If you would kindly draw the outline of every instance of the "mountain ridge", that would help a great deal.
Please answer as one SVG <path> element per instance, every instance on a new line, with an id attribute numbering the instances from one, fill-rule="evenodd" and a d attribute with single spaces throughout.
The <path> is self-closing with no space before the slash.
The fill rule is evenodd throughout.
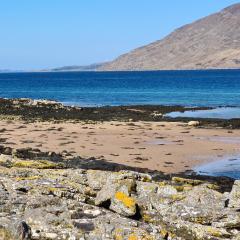
<path id="1" fill-rule="evenodd" d="M 133 50 L 120 56 L 114 60 L 99 67 L 98 70 L 110 71 L 137 70 L 175 70 L 208 69 L 240 68 L 240 27 L 240 3 L 238 3 L 225 8 L 221 11 L 195 21 L 193 23 L 187 24 L 175 30 L 164 38 Z"/>
<path id="2" fill-rule="evenodd" d="M 49 72 L 67 72 L 84 71 L 96 71 L 105 64 L 107 63 L 93 63 L 95 64 L 85 65 L 81 65 L 83 66 L 78 65 L 68 66 L 59 67 L 51 69 L 42 70 L 42 71 Z"/>

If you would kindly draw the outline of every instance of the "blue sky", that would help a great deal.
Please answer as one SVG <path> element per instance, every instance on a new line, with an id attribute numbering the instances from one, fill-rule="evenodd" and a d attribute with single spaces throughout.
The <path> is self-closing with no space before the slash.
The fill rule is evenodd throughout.
<path id="1" fill-rule="evenodd" d="M 0 0 L 0 29 L 1 33 L 0 44 L 0 69 L 23 69 L 27 70 L 47 68 L 69 65 L 82 65 L 110 60 L 128 51 L 156 40 L 158 40 L 165 36 L 173 30 L 183 25 L 220 10 L 229 5 L 240 2 L 232 0 L 203 0 L 199 1 L 191 0 Z"/>

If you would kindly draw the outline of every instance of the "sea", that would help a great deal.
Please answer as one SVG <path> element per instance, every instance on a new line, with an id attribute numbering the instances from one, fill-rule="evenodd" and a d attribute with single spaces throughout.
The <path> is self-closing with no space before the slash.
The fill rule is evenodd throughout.
<path id="1" fill-rule="evenodd" d="M 135 72 L 45 72 L 23 73 L 0 73 L 0 97 L 11 98 L 17 98 L 50 99 L 59 101 L 67 105 L 93 106 L 116 105 L 141 105 L 152 104 L 171 105 L 196 106 L 213 106 L 211 107 L 235 106 L 240 107 L 240 70 L 204 70 L 199 71 L 157 71 Z"/>
<path id="2" fill-rule="evenodd" d="M 170 113 L 169 117 L 176 117 L 180 116 L 220 118 L 230 119 L 233 118 L 240 118 L 240 70 L 196 70 L 192 71 L 166 71 L 112 72 L 42 72 L 20 73 L 0 73 L 0 97 L 5 98 L 20 98 L 47 99 L 59 101 L 66 105 L 89 106 L 99 106 L 138 105 L 179 105 L 189 107 L 203 106 L 215 108 L 205 111 L 200 111 L 180 113 L 176 112 Z M 235 157 L 233 162 L 227 155 L 221 162 L 216 162 L 195 169 L 200 174 L 206 174 L 218 176 L 227 176 L 240 179 L 240 155 Z"/>

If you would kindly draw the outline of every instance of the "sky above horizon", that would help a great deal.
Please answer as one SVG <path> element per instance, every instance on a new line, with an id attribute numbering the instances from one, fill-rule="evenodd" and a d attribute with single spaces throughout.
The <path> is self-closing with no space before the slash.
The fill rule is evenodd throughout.
<path id="1" fill-rule="evenodd" d="M 170 0 L 166 1 L 154 0 L 88 0 L 84 1 L 74 0 L 42 0 L 38 1 L 26 0 L 9 0 L 5 1 L 0 1 L 0 7 L 1 11 L 0 20 L 1 37 L 0 44 L 0 69 L 23 70 L 32 70 L 75 65 L 84 65 L 111 60 L 120 55 L 138 47 L 145 45 L 162 38 L 178 27 L 218 11 L 226 7 L 240 1 L 228 0 L 203 0 L 199 1 L 187 0 Z"/>

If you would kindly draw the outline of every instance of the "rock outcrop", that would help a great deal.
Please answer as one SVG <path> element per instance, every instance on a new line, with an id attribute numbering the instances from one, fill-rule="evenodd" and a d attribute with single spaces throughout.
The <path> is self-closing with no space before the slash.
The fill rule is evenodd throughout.
<path id="1" fill-rule="evenodd" d="M 150 240 L 156 239 L 160 240 L 165 239 L 180 240 L 227 239 L 238 240 L 240 235 L 240 204 L 239 200 L 240 190 L 240 181 L 236 181 L 232 187 L 233 180 L 223 178 L 195 179 L 165 176 L 159 173 L 143 173 L 127 170 L 114 171 L 102 170 L 94 170 L 81 167 L 77 160 L 71 165 L 71 160 L 65 156 L 53 153 L 43 153 L 27 149 L 16 150 L 1 148 L 0 161 L 0 239 L 6 240 L 41 239 L 122 239 L 135 240 L 139 239 Z"/>
<path id="2" fill-rule="evenodd" d="M 139 105 L 128 107 L 130 106 L 114 106 L 92 107 L 65 106 L 61 103 L 50 100 L 34 100 L 25 98 L 15 99 L 0 98 L 0 119 L 15 120 L 21 119 L 27 122 L 40 121 L 56 121 L 54 122 L 64 121 L 85 122 L 92 123 L 104 121 L 115 121 L 128 122 L 149 121 L 159 122 L 168 121 L 179 121 L 188 123 L 190 121 L 195 121 L 199 118 L 172 118 L 165 116 L 172 112 L 180 112 L 189 111 L 206 110 L 213 109 L 208 107 L 193 107 L 175 106 L 153 105 Z M 221 127 L 233 129 L 240 129 L 240 120 L 236 118 L 237 119 L 201 119 L 201 127 Z M 5 130 L 0 128 L 0 132 Z"/>
<path id="3" fill-rule="evenodd" d="M 99 68 L 101 70 L 113 71 L 120 70 L 166 70 L 193 69 L 240 68 L 240 27 L 240 4 L 238 3 L 227 8 L 217 13 L 201 19 L 191 24 L 186 25 L 178 29 L 163 39 L 139 48 L 121 56 L 115 60 L 106 64 Z"/>

